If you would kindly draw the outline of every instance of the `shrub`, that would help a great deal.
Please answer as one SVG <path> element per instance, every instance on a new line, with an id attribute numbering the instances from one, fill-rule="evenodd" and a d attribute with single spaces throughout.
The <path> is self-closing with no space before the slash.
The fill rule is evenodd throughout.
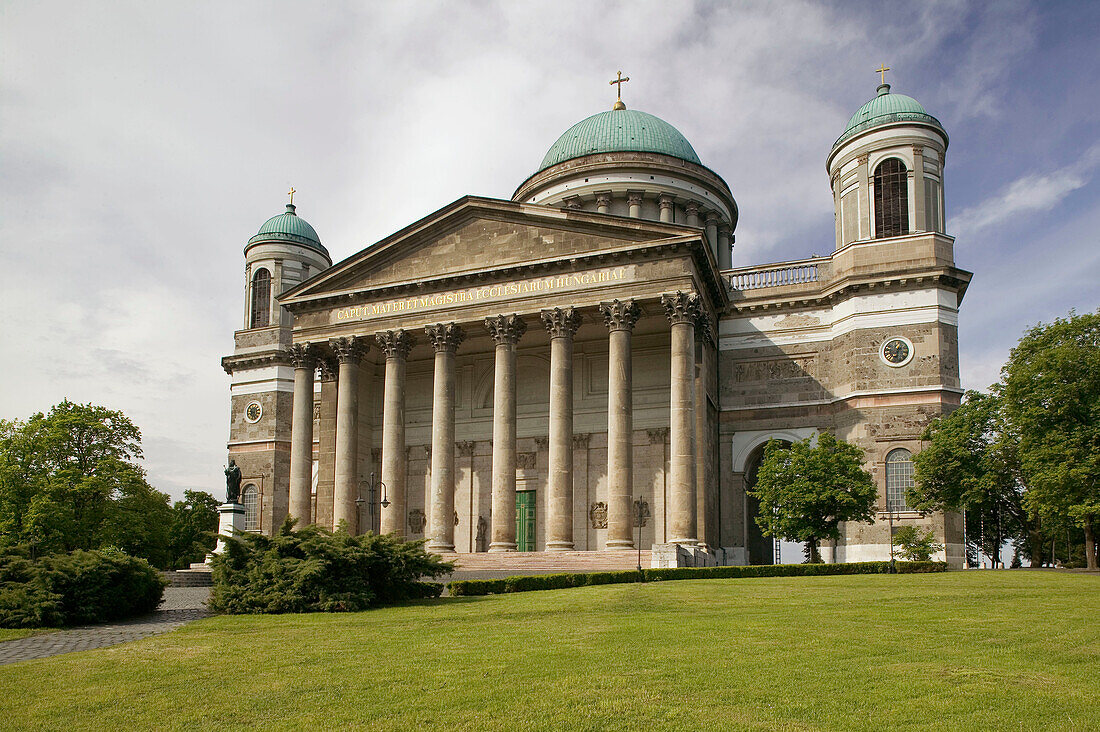
<path id="1" fill-rule="evenodd" d="M 447 585 L 452 596 L 472 596 L 609 584 L 673 580 L 800 576 L 821 576 L 867 574 L 884 574 L 889 572 L 890 562 L 863 562 L 840 564 L 758 565 L 744 566 L 694 567 L 644 569 L 640 575 L 637 571 L 628 571 L 519 576 L 496 580 L 459 580 Z M 896 562 L 897 573 L 922 573 L 947 571 L 945 562 Z"/>
<path id="2" fill-rule="evenodd" d="M 407 600 L 440 596 L 443 584 L 421 581 L 425 577 L 438 577 L 453 571 L 453 565 L 423 550 L 424 541 L 404 542 L 390 535 L 367 534 L 354 537 L 342 530 L 334 532 L 313 525 L 294 531 L 294 521 L 289 517 L 276 535 L 243 534 L 226 538 L 226 551 L 213 559 L 213 591 L 208 605 L 213 611 L 232 614 L 358 611 L 374 606 Z"/>
<path id="3" fill-rule="evenodd" d="M 109 622 L 152 612 L 160 604 L 165 583 L 156 570 L 145 560 L 130 556 L 118 550 L 108 549 L 91 551 L 78 550 L 68 554 L 45 555 L 33 561 L 15 550 L 0 557 L 0 627 L 52 627 Z"/>
<path id="4" fill-rule="evenodd" d="M 894 546 L 900 547 L 899 555 L 906 560 L 925 562 L 930 561 L 933 554 L 944 549 L 944 545 L 936 542 L 933 532 L 929 530 L 923 533 L 915 526 L 902 526 L 896 530 L 893 539 Z"/>

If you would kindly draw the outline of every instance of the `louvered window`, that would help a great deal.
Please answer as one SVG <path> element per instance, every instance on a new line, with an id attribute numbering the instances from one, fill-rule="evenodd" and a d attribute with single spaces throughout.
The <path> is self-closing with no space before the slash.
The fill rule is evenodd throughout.
<path id="1" fill-rule="evenodd" d="M 880 238 L 909 234 L 908 210 L 907 170 L 903 162 L 896 158 L 888 158 L 876 167 L 874 178 L 875 194 L 874 198 L 875 208 L 875 237 Z"/>
<path id="2" fill-rule="evenodd" d="M 271 286 L 270 275 L 267 269 L 259 268 L 253 276 L 251 287 L 251 307 L 250 328 L 265 327 L 270 324 L 270 290 Z"/>

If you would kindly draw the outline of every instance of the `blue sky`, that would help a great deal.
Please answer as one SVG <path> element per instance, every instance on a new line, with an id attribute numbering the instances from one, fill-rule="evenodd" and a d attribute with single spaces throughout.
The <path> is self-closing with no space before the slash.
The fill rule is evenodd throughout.
<path id="1" fill-rule="evenodd" d="M 622 92 L 628 105 L 663 117 L 687 135 L 704 163 L 725 177 L 740 205 L 736 266 L 826 254 L 833 248 L 832 204 L 823 160 L 851 114 L 875 93 L 879 63 L 887 63 L 894 90 L 914 97 L 943 122 L 951 137 L 946 174 L 948 232 L 956 236 L 957 264 L 976 273 L 960 314 L 961 365 L 965 387 L 987 387 L 1023 330 L 1037 322 L 1100 306 L 1100 3 L 779 3 L 245 3 L 5 3 L 0 7 L 0 285 L 5 313 L 0 349 L 7 377 L 0 384 L 0 418 L 24 417 L 68 397 L 125 410 L 143 429 L 151 482 L 177 497 L 185 488 L 220 489 L 227 433 L 228 379 L 219 367 L 243 314 L 242 246 L 266 218 L 281 211 L 291 184 L 300 210 L 338 260 L 466 193 L 508 198 L 563 130 L 614 101 L 608 82 L 619 68 L 632 79 Z"/>

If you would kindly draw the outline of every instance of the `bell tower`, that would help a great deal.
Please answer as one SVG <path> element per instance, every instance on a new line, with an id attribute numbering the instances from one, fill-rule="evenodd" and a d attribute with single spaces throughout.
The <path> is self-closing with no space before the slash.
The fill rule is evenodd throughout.
<path id="1" fill-rule="evenodd" d="M 882 74 L 876 95 L 852 116 L 845 131 L 834 144 L 826 163 L 834 198 L 836 242 L 838 250 L 854 242 L 928 232 L 945 234 L 943 174 L 948 137 L 942 125 L 911 97 L 891 92 L 891 85 L 885 82 L 885 73 L 890 68 L 883 66 L 876 71 Z"/>
<path id="2" fill-rule="evenodd" d="M 281 524 L 289 509 L 289 456 L 294 369 L 287 352 L 291 343 L 292 315 L 277 302 L 278 295 L 332 265 L 331 258 L 312 226 L 296 214 L 292 188 L 286 211 L 267 220 L 244 247 L 244 315 L 241 329 L 234 333 L 234 353 L 221 359 L 224 370 L 231 376 L 229 455 L 242 470 L 241 502 L 246 508 L 245 530 L 272 533 Z"/>

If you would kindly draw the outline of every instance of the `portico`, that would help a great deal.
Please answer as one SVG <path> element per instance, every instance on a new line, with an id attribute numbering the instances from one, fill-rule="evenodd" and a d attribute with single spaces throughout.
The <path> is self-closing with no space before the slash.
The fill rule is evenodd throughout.
<path id="1" fill-rule="evenodd" d="M 708 423 L 696 419 L 696 371 L 708 345 L 696 342 L 696 326 L 726 304 L 712 250 L 701 231 L 660 222 L 633 221 L 494 200 L 466 198 L 279 298 L 296 319 L 288 355 L 296 358 L 290 501 L 301 521 L 337 526 L 342 519 L 355 533 L 371 529 L 427 540 L 436 552 L 516 551 L 516 494 L 533 490 L 537 550 L 634 549 L 640 527 L 644 542 L 700 543 L 699 496 L 718 487 L 702 485 L 696 432 Z M 318 395 L 312 363 L 337 360 L 336 389 L 321 390 L 318 413 L 335 412 L 332 508 L 319 492 L 306 515 L 306 493 L 314 462 L 304 445 L 314 440 L 312 425 L 304 425 Z M 390 505 L 364 515 L 355 512 L 356 485 L 376 469 L 386 484 Z M 430 254 L 444 245 L 460 266 L 447 273 Z M 493 250 L 494 263 L 479 266 L 475 253 Z M 316 435 L 318 457 L 326 435 Z M 636 528 L 638 512 L 651 514 Z"/>

